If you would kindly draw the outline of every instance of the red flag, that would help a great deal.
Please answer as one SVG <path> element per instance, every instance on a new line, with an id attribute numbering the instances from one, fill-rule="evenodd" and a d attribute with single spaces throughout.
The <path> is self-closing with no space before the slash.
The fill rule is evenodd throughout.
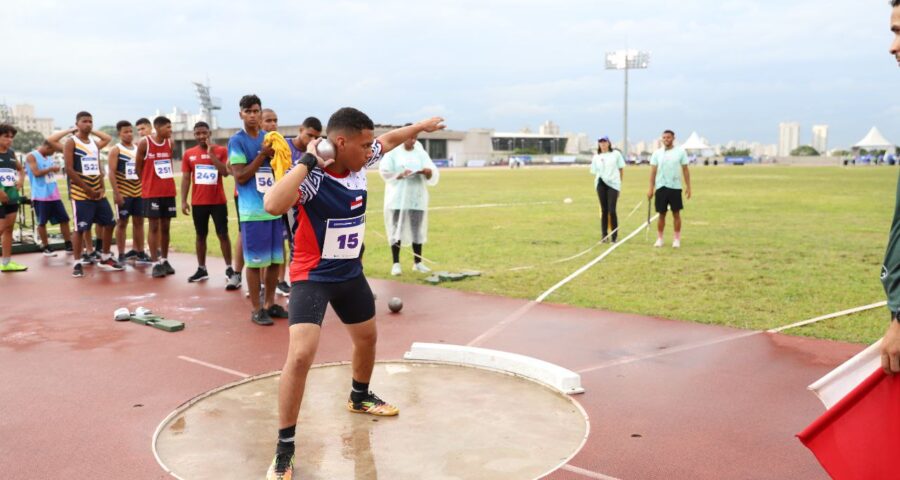
<path id="1" fill-rule="evenodd" d="M 900 377 L 886 375 L 882 370 L 878 369 L 802 432 L 798 436 L 805 446 L 810 449 L 831 477 L 836 480 L 855 479 L 900 479 Z"/>

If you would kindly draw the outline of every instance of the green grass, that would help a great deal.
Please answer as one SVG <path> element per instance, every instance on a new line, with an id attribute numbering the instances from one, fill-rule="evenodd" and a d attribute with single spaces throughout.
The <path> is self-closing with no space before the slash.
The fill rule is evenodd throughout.
<path id="1" fill-rule="evenodd" d="M 654 249 L 643 231 L 601 262 L 550 296 L 549 302 L 751 329 L 771 328 L 884 299 L 878 276 L 893 210 L 897 172 L 890 168 L 696 167 L 691 170 L 695 196 L 685 205 L 682 249 Z M 489 208 L 432 210 L 429 214 L 429 237 L 423 256 L 436 261 L 435 270 L 477 269 L 485 272 L 482 277 L 444 285 L 448 288 L 533 299 L 603 251 L 600 247 L 573 261 L 549 264 L 594 246 L 600 236 L 598 202 L 586 167 L 509 170 L 443 170 L 440 185 L 431 189 L 431 207 L 495 203 L 515 205 Z M 366 237 L 365 265 L 368 276 L 417 283 L 425 276 L 411 273 L 411 252 L 406 248 L 402 255 L 404 276 L 389 277 L 391 260 L 382 217 L 383 181 L 373 172 L 369 184 L 369 226 Z M 888 320 L 884 308 L 787 332 L 793 334 L 865 343 L 879 339 Z M 629 219 L 623 219 L 646 195 L 649 171 L 646 167 L 629 167 L 625 172 L 623 193 L 619 201 L 622 237 L 639 227 L 647 217 L 645 204 Z M 193 252 L 193 228 L 189 218 L 180 216 L 173 223 L 173 246 L 177 251 Z M 219 249 L 211 237 L 210 255 Z M 525 270 L 510 270 L 522 266 L 536 266 Z M 667 230 L 667 245 L 671 240 L 671 229 Z"/>

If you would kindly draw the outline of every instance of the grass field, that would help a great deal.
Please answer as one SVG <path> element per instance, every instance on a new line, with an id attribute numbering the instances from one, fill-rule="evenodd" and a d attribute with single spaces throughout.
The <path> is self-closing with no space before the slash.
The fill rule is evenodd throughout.
<path id="1" fill-rule="evenodd" d="M 886 167 L 848 169 L 789 167 L 696 167 L 692 169 L 694 198 L 685 205 L 682 249 L 671 249 L 671 230 L 667 231 L 667 248 L 654 249 L 643 231 L 587 272 L 548 297 L 549 302 L 751 329 L 771 328 L 884 299 L 878 276 L 893 210 L 897 172 Z M 476 269 L 485 272 L 482 277 L 444 285 L 448 288 L 533 299 L 603 251 L 604 245 L 575 260 L 550 264 L 588 249 L 599 240 L 599 209 L 591 178 L 585 167 L 506 170 L 443 170 L 440 185 L 431 189 L 428 241 L 424 253 L 436 270 Z M 376 173 L 370 174 L 368 223 L 365 262 L 367 276 L 422 283 L 424 275 L 411 273 L 411 250 L 403 250 L 403 276 L 389 277 L 391 262 L 382 216 L 383 183 Z M 887 323 L 887 310 L 880 309 L 786 332 L 869 344 L 881 336 Z M 645 166 L 627 168 L 619 208 L 622 238 L 646 220 L 646 205 L 642 205 L 629 219 L 624 218 L 646 195 L 649 171 Z M 191 219 L 180 215 L 173 223 L 173 246 L 177 251 L 193 252 L 194 238 Z M 444 208 L 481 204 L 502 204 L 487 208 Z M 210 237 L 210 255 L 218 254 L 217 241 Z M 215 258 L 207 262 L 213 271 L 220 269 Z"/>

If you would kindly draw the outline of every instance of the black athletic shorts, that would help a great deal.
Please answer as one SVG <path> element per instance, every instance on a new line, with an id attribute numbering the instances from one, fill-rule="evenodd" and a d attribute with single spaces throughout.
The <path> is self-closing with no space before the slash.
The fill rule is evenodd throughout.
<path id="1" fill-rule="evenodd" d="M 0 216 L 5 217 L 10 214 L 17 213 L 19 208 L 19 203 L 10 203 L 8 204 L 0 204 Z"/>
<path id="2" fill-rule="evenodd" d="M 359 324 L 375 317 L 375 299 L 365 276 L 362 274 L 351 280 L 334 283 L 317 282 L 305 280 L 292 283 L 289 307 L 289 325 L 309 323 L 321 326 L 327 306 L 329 302 L 343 324 Z"/>
<path id="3" fill-rule="evenodd" d="M 149 218 L 174 218 L 177 214 L 176 202 L 175 197 L 157 197 L 143 199 L 143 216 Z"/>
<path id="4" fill-rule="evenodd" d="M 666 187 L 662 187 L 655 192 L 655 207 L 658 214 L 665 214 L 669 206 L 673 212 L 678 212 L 683 209 L 682 190 L 680 189 L 670 189 Z"/>
<path id="5" fill-rule="evenodd" d="M 130 217 L 134 216 L 141 217 L 144 213 L 143 200 L 139 197 L 123 197 L 123 205 L 116 205 L 117 217 L 120 220 L 126 220 Z"/>
<path id="6" fill-rule="evenodd" d="M 218 205 L 202 205 L 192 206 L 192 215 L 194 227 L 198 237 L 204 238 L 208 235 L 209 229 L 209 220 L 211 216 L 214 223 L 216 233 L 219 235 L 228 235 L 228 213 L 226 204 Z"/>
<path id="7" fill-rule="evenodd" d="M 73 200 L 73 215 L 75 222 L 77 232 L 84 232 L 89 230 L 94 223 L 101 226 L 112 226 L 116 224 L 109 202 L 105 197 L 99 200 Z"/>

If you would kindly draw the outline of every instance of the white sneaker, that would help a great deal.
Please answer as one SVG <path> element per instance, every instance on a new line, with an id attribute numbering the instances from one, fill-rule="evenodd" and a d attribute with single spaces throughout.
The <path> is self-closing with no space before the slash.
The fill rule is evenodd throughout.
<path id="1" fill-rule="evenodd" d="M 659 248 L 663 246 L 663 240 L 662 238 L 658 238 L 658 239 L 654 245 L 654 247 Z"/>
<path id="2" fill-rule="evenodd" d="M 673 242 L 672 247 L 678 249 L 676 248 L 680 248 L 680 241 L 679 239 L 675 239 Z"/>
<path id="3" fill-rule="evenodd" d="M 402 271 L 400 263 L 394 263 L 391 269 L 391 275 L 394 276 L 398 276 L 402 274 Z"/>
<path id="4" fill-rule="evenodd" d="M 414 270 L 421 273 L 430 273 L 432 270 L 423 263 L 419 262 L 420 263 L 414 263 L 413 270 Z"/>

